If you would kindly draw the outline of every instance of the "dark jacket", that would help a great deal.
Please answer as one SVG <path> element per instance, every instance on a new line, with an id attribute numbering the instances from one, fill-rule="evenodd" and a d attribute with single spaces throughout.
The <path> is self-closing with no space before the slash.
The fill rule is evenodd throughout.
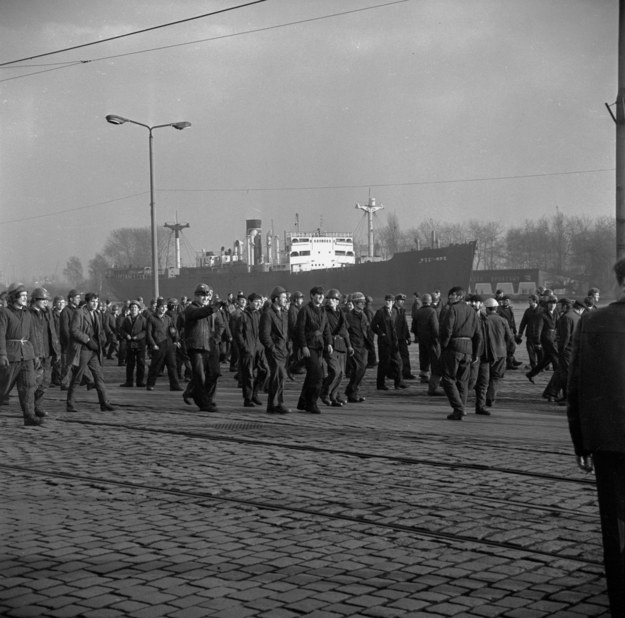
<path id="1" fill-rule="evenodd" d="M 123 320 L 120 329 L 122 338 L 126 339 L 131 349 L 143 350 L 145 349 L 147 333 L 147 318 L 140 314 L 135 318 L 128 316 Z M 150 319 L 154 316 L 150 316 Z"/>
<path id="2" fill-rule="evenodd" d="M 345 353 L 351 346 L 349 335 L 347 328 L 347 323 L 345 315 L 340 308 L 334 309 L 326 304 L 325 309 L 331 336 L 331 340 L 334 351 Z"/>
<path id="3" fill-rule="evenodd" d="M 625 300 L 622 299 L 605 307 L 582 314 L 574 333 L 573 356 L 570 368 L 568 388 L 568 416 L 569 426 L 576 454 L 582 455 L 598 451 L 625 453 L 625 361 Z"/>
<path id="4" fill-rule="evenodd" d="M 31 312 L 25 308 L 17 309 L 13 307 L 8 307 L 4 308 L 0 308 L 0 355 L 8 358 L 9 362 L 16 362 L 35 359 L 35 350 L 32 341 L 35 336 L 34 329 L 34 325 Z"/>
<path id="5" fill-rule="evenodd" d="M 185 308 L 183 326 L 186 345 L 188 350 L 195 350 L 218 351 L 224 327 L 219 312 L 215 312 L 213 306 L 209 305 L 203 306 L 195 301 Z"/>
<path id="6" fill-rule="evenodd" d="M 148 345 L 152 348 L 156 345 L 160 348 L 163 344 L 168 345 L 174 345 L 179 339 L 179 335 L 172 318 L 165 313 L 161 318 L 156 315 L 150 316 L 147 324 L 146 337 Z"/>
<path id="7" fill-rule="evenodd" d="M 492 362 L 507 356 L 507 350 L 512 341 L 513 336 L 507 320 L 497 313 L 488 313 L 482 315 L 484 325 L 483 334 L 484 339 L 482 346 L 483 351 L 482 355 L 482 359 Z"/>
<path id="8" fill-rule="evenodd" d="M 36 309 L 32 306 L 30 310 L 32 314 L 34 327 L 35 325 L 33 343 L 37 358 L 58 357 L 61 350 L 54 317 L 50 309 Z"/>
<path id="9" fill-rule="evenodd" d="M 542 309 L 537 305 L 535 308 L 529 307 L 525 310 L 519 326 L 518 334 L 522 337 L 525 332 L 526 339 L 531 343 L 536 344 L 540 343 L 540 326 Z"/>
<path id="10" fill-rule="evenodd" d="M 364 311 L 357 312 L 354 308 L 345 314 L 349 336 L 352 347 L 356 350 L 362 350 L 363 348 L 372 349 L 374 345 L 374 335 L 368 318 Z"/>
<path id="11" fill-rule="evenodd" d="M 235 342 L 241 353 L 251 355 L 255 355 L 257 350 L 261 348 L 259 336 L 260 326 L 260 312 L 249 306 L 243 310 L 238 312 L 236 321 L 233 322 L 232 334 Z"/>
<path id="12" fill-rule="evenodd" d="M 438 342 L 439 332 L 438 311 L 431 305 L 423 305 L 417 310 L 415 318 L 413 322 L 413 331 L 418 342 L 426 347 L 433 342 Z"/>
<path id="13" fill-rule="evenodd" d="M 295 332 L 295 340 L 300 348 L 306 347 L 313 349 L 321 350 L 331 344 L 331 336 L 328 321 L 327 314 L 323 306 L 316 307 L 311 301 L 301 308 L 298 314 Z"/>
<path id="14" fill-rule="evenodd" d="M 287 312 L 279 309 L 272 304 L 261 314 L 259 328 L 259 336 L 261 343 L 265 349 L 267 357 L 276 359 L 286 361 L 287 355 L 288 319 Z"/>
<path id="15" fill-rule="evenodd" d="M 399 316 L 396 306 L 391 307 L 390 312 L 385 305 L 377 310 L 371 322 L 371 329 L 376 334 L 379 347 L 388 347 L 392 350 L 398 350 L 398 337 L 397 324 Z"/>
<path id="16" fill-rule="evenodd" d="M 86 305 L 73 312 L 70 333 L 71 337 L 70 356 L 71 364 L 78 365 L 80 361 L 80 354 L 89 339 L 95 340 L 98 344 L 98 356 L 101 363 L 102 360 L 103 349 L 106 343 L 106 336 L 100 312 L 94 310 L 93 316 Z"/>
<path id="17" fill-rule="evenodd" d="M 448 350 L 465 354 L 470 354 L 477 357 L 482 337 L 480 329 L 478 327 L 478 319 L 475 310 L 463 301 L 459 301 L 449 305 L 445 310 L 441 312 L 439 328 L 439 337 L 442 350 L 448 349 Z"/>

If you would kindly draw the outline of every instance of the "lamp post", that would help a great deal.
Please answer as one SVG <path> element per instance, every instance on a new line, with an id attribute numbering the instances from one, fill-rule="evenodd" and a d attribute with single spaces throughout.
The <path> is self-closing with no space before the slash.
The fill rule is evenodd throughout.
<path id="1" fill-rule="evenodd" d="M 152 126 L 120 116 L 114 115 L 106 115 L 106 121 L 115 125 L 120 125 L 128 122 L 148 129 L 149 135 L 149 169 L 150 201 L 151 241 L 152 263 L 153 293 L 155 300 L 159 295 L 158 247 L 157 230 L 155 219 L 154 182 L 153 163 L 153 130 L 158 128 L 171 127 L 178 130 L 182 130 L 191 126 L 191 123 L 185 121 Z"/>

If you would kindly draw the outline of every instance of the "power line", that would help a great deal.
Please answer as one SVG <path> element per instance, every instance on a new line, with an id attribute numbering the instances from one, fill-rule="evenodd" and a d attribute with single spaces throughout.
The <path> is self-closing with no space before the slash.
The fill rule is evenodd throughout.
<path id="1" fill-rule="evenodd" d="M 169 49 L 201 43 L 236 37 L 261 32 L 333 18 L 355 13 L 391 6 L 397 4 L 408 2 L 410 0 L 395 0 L 382 4 L 374 5 L 337 13 L 299 20 L 291 22 L 258 28 L 245 31 L 200 39 L 179 43 L 145 49 L 95 58 L 88 60 L 75 61 L 74 64 L 80 63 L 85 64 L 93 62 L 97 62 Z M 1 79 L 0 83 L 38 74 L 47 71 L 38 71 L 9 78 Z M 55 69 L 64 68 L 68 67 L 55 67 Z"/>
<path id="2" fill-rule="evenodd" d="M 393 183 L 374 183 L 347 185 L 313 186 L 285 187 L 259 187 L 192 189 L 158 189 L 163 192 L 245 192 L 249 191 L 264 192 L 296 191 L 307 190 L 324 190 L 357 189 L 365 187 L 394 187 L 451 184 L 464 183 L 521 179 L 595 173 L 600 172 L 613 172 L 616 168 L 601 168 L 597 169 L 517 175 L 484 177 L 422 181 L 416 181 Z"/>
<path id="3" fill-rule="evenodd" d="M 39 58 L 75 50 L 90 46 L 144 33 L 208 17 L 265 2 L 267 0 L 253 0 L 253 1 L 240 5 L 219 10 L 193 17 L 183 19 L 168 23 L 150 27 L 144 29 L 107 38 L 57 50 L 36 55 L 16 60 L 0 63 L 0 67 L 4 67 L 13 64 Z"/>
<path id="4" fill-rule="evenodd" d="M 246 192 L 252 191 L 263 192 L 298 191 L 325 190 L 358 189 L 373 187 L 395 187 L 452 184 L 523 179 L 598 173 L 605 172 L 614 172 L 616 168 L 600 168 L 594 169 L 532 174 L 454 179 L 392 183 L 372 183 L 347 185 L 286 187 L 230 188 L 202 189 L 158 189 L 156 193 L 169 192 Z M 87 205 L 28 217 L 4 221 L 0 221 L 0 225 L 24 222 L 97 207 L 137 197 L 148 193 L 142 192 Z"/>

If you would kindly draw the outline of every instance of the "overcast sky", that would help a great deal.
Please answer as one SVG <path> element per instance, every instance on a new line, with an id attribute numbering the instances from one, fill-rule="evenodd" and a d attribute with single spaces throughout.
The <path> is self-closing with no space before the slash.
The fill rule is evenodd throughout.
<path id="1" fill-rule="evenodd" d="M 148 131 L 140 126 L 107 124 L 105 116 L 113 113 L 150 125 L 187 120 L 193 126 L 180 132 L 166 127 L 153 131 L 157 224 L 179 220 L 192 226 L 185 233 L 183 258 L 189 263 L 193 250 L 228 247 L 245 233 L 245 218 L 262 219 L 264 232 L 293 230 L 297 212 L 301 228 L 351 233 L 361 225 L 362 213 L 353 206 L 373 196 L 385 206 L 378 219 L 384 225 L 386 213 L 395 213 L 404 228 L 416 227 L 421 221 L 500 220 L 508 225 L 560 211 L 567 215 L 614 215 L 615 126 L 603 103 L 615 101 L 617 87 L 618 0 L 409 0 L 402 2 L 367 0 L 268 0 L 263 3 L 113 41 L 0 67 L 0 281 L 61 272 L 70 256 L 77 255 L 85 267 L 115 228 L 149 226 Z M 244 4 L 246 0 L 0 0 L 0 64 Z"/>

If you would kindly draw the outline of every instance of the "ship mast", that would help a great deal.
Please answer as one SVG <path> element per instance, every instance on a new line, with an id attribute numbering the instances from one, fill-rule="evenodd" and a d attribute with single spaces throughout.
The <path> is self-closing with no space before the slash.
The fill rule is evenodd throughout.
<path id="1" fill-rule="evenodd" d="M 383 205 L 376 205 L 376 199 L 370 196 L 367 204 L 356 203 L 356 208 L 364 211 L 367 213 L 368 225 L 368 258 L 374 258 L 374 248 L 373 225 L 373 214 L 379 210 L 384 209 Z"/>
<path id="2" fill-rule="evenodd" d="M 175 244 L 175 265 L 178 270 L 180 270 L 181 266 L 180 237 L 180 233 L 182 229 L 190 227 L 188 223 L 181 224 L 177 222 L 177 215 L 176 218 L 176 223 L 171 224 L 167 223 L 164 224 L 164 227 L 169 229 L 174 232 Z"/>

